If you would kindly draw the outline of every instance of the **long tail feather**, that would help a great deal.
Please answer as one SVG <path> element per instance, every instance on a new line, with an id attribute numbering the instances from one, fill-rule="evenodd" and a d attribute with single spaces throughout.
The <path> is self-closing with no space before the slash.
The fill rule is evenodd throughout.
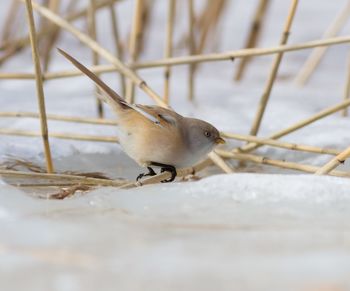
<path id="1" fill-rule="evenodd" d="M 86 75 L 100 87 L 100 88 L 107 94 L 102 96 L 103 101 L 109 103 L 112 107 L 116 109 L 116 105 L 118 105 L 125 109 L 125 108 L 130 107 L 128 103 L 118 94 L 112 89 L 95 74 L 69 54 L 63 50 L 59 48 L 58 47 L 58 51 L 66 58 L 76 67 Z"/>

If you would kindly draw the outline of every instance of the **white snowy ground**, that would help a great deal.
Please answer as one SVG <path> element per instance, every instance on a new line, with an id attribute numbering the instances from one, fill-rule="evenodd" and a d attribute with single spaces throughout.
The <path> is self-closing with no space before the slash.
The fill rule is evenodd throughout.
<path id="1" fill-rule="evenodd" d="M 238 173 L 230 175 L 217 175 L 194 182 L 154 185 L 126 191 L 105 188 L 62 201 L 37 200 L 0 180 L 0 290 L 7 290 L 229 290 L 350 290 L 350 183 L 348 179 L 320 177 L 253 165 L 248 165 L 247 172 L 259 171 L 266 174 Z M 172 105 L 180 113 L 206 119 L 222 130 L 247 134 L 273 58 L 263 57 L 254 60 L 245 80 L 240 85 L 231 83 L 234 66 L 230 61 L 203 65 L 197 81 L 197 105 L 190 105 L 186 100 L 186 66 L 175 68 L 172 80 Z M 309 53 L 305 51 L 287 54 L 283 60 L 277 82 L 263 122 L 261 135 L 266 136 L 341 100 L 345 77 L 348 46 L 342 45 L 330 49 L 310 84 L 304 88 L 296 88 L 291 81 Z M 57 170 L 102 171 L 111 176 L 133 178 L 142 170 L 114 144 L 67 141 L 51 139 L 53 156 Z M 72 79 L 48 82 L 45 88 L 48 112 L 68 115 L 91 116 L 95 114 L 92 84 L 85 78 Z M 318 39 L 346 1 L 309 1 L 300 2 L 289 43 L 295 43 Z M 343 149 L 350 144 L 350 121 L 337 114 L 288 136 L 284 140 L 325 147 Z M 232 1 L 227 10 L 226 21 L 220 26 L 220 36 L 223 40 L 218 51 L 242 48 L 255 1 Z M 0 111 L 37 111 L 33 82 L 0 81 Z M 0 136 L 0 161 L 11 155 L 42 163 L 43 157 L 40 139 Z M 272 46 L 277 44 L 289 4 L 285 1 L 273 1 L 261 46 Z M 165 1 L 158 0 L 155 21 L 162 29 L 157 30 L 158 35 L 151 34 L 144 59 L 160 58 L 162 54 L 162 39 L 165 15 Z M 283 151 L 265 147 L 257 152 L 270 157 L 316 165 L 324 164 L 331 157 Z M 49 122 L 51 132 L 69 132 L 110 135 L 116 133 L 114 128 Z M 60 46 L 67 49 L 85 63 L 90 63 L 90 53 L 69 36 L 65 36 Z M 18 129 L 39 129 L 37 119 L 4 119 L 0 120 L 0 127 Z M 21 57 L 6 64 L 2 71 L 31 71 L 30 52 L 26 51 Z M 158 93 L 162 91 L 162 70 L 141 71 L 141 74 Z M 121 6 L 123 32 L 130 22 L 131 2 L 126 0 Z M 102 12 L 100 30 L 107 48 L 113 48 Z M 72 67 L 57 54 L 55 58 L 55 70 Z M 118 84 L 114 73 L 103 77 L 112 85 Z M 179 11 L 180 21 L 185 29 L 186 15 L 184 11 Z M 139 102 L 151 102 L 146 96 L 139 92 Z M 2 0 L 1 9 L 8 5 Z M 178 55 L 186 53 L 179 49 Z"/>

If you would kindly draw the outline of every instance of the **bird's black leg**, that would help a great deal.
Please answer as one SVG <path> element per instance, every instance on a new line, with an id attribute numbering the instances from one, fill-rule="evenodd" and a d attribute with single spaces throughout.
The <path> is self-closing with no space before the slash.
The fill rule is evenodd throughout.
<path id="1" fill-rule="evenodd" d="M 170 178 L 166 180 L 163 180 L 160 182 L 165 183 L 174 181 L 174 180 L 177 175 L 177 172 L 175 167 L 171 165 L 168 165 L 160 163 L 155 162 L 151 162 L 151 165 L 159 167 L 161 167 L 161 173 L 164 172 L 169 172 L 171 173 L 171 177 Z"/>
<path id="2" fill-rule="evenodd" d="M 136 181 L 138 181 L 142 178 L 146 176 L 155 176 L 156 174 L 154 170 L 150 167 L 147 167 L 147 168 L 149 172 L 147 173 L 142 173 L 137 176 Z"/>

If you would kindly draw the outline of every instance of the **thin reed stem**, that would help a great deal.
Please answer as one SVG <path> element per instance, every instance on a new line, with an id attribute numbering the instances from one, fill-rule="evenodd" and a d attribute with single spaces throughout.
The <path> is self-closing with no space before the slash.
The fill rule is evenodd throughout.
<path id="1" fill-rule="evenodd" d="M 164 55 L 166 59 L 172 57 L 173 49 L 173 41 L 174 23 L 175 19 L 176 7 L 175 5 L 176 1 L 174 0 L 168 0 L 168 14 L 167 19 L 166 34 L 165 51 Z M 166 66 L 164 72 L 164 76 L 165 80 L 164 85 L 164 96 L 163 96 L 165 104 L 169 104 L 169 98 L 170 82 L 171 68 L 170 66 Z"/>
<path id="2" fill-rule="evenodd" d="M 16 0 L 12 0 L 10 5 L 9 12 L 8 12 L 4 22 L 1 39 L 1 42 L 10 42 L 14 33 L 14 25 L 17 18 L 20 7 L 20 3 Z"/>
<path id="3" fill-rule="evenodd" d="M 260 100 L 256 114 L 250 131 L 250 135 L 257 135 L 260 128 L 261 122 L 266 109 L 267 104 L 269 100 L 275 79 L 276 79 L 279 67 L 283 56 L 283 52 L 279 52 L 281 53 L 276 54 L 270 72 L 264 91 Z M 284 45 L 287 43 L 290 32 L 290 30 L 295 14 L 298 2 L 298 0 L 291 0 L 291 4 L 285 24 L 283 32 L 280 41 L 279 45 Z"/>
<path id="4" fill-rule="evenodd" d="M 110 16 L 111 20 L 112 32 L 114 39 L 115 47 L 116 51 L 116 55 L 122 62 L 124 59 L 124 50 L 123 45 L 120 38 L 119 28 L 117 18 L 118 20 L 117 15 L 113 4 L 110 4 L 109 7 Z M 122 96 L 125 96 L 126 92 L 125 83 L 125 78 L 123 74 L 119 74 L 120 78 L 120 85 Z"/>
<path id="5" fill-rule="evenodd" d="M 328 47 L 318 47 L 312 51 L 310 55 L 298 73 L 295 79 L 295 83 L 300 86 L 305 85 L 309 80 L 311 76 L 319 64 L 322 58 L 327 51 Z M 331 24 L 324 34 L 322 38 L 328 38 L 336 36 L 339 32 L 344 26 L 349 19 L 350 15 L 350 1 L 348 1 L 345 7 L 341 9 L 340 13 L 339 13 L 335 19 Z"/>
<path id="6" fill-rule="evenodd" d="M 254 163 L 268 165 L 280 168 L 310 173 L 314 173 L 321 168 L 320 167 L 308 165 L 301 164 L 293 162 L 289 162 L 282 160 L 277 160 L 266 157 L 251 154 L 235 153 L 227 151 L 220 150 L 216 150 L 217 153 L 223 157 L 237 160 L 247 162 L 252 162 Z M 329 174 L 333 176 L 344 177 L 350 177 L 350 172 L 338 171 L 333 171 Z"/>
<path id="7" fill-rule="evenodd" d="M 350 157 L 350 147 L 349 147 L 343 151 L 315 172 L 316 175 L 322 175 L 329 174 L 330 172 L 341 164 L 344 164 L 345 160 Z"/>
<path id="8" fill-rule="evenodd" d="M 245 48 L 252 48 L 256 47 L 258 41 L 261 34 L 263 23 L 264 20 L 268 9 L 268 5 L 270 1 L 271 0 L 259 0 L 259 2 L 252 21 L 248 37 L 245 46 Z M 239 64 L 234 79 L 239 82 L 242 78 L 246 69 L 247 65 L 251 59 L 250 57 L 245 57 L 247 58 L 242 58 Z"/>
<path id="9" fill-rule="evenodd" d="M 131 61 L 132 63 L 136 62 L 138 58 L 140 41 L 142 33 L 142 15 L 144 0 L 134 0 L 135 3 L 133 17 L 131 33 L 130 38 L 129 50 Z M 135 93 L 135 88 L 134 83 L 130 80 L 128 78 L 127 82 L 126 93 L 126 101 L 132 104 L 134 103 Z"/>
<path id="10" fill-rule="evenodd" d="M 189 49 L 190 55 L 194 55 L 196 52 L 196 42 L 194 30 L 195 21 L 194 4 L 194 0 L 188 0 L 188 4 L 189 24 L 189 35 L 188 39 Z M 188 88 L 189 86 L 188 93 L 188 99 L 191 101 L 195 100 L 194 99 L 194 91 L 195 71 L 195 66 L 194 64 L 190 64 L 189 68 L 188 83 Z"/>
<path id="11" fill-rule="evenodd" d="M 310 117 L 300 121 L 292 125 L 269 136 L 270 139 L 277 139 L 283 136 L 287 135 L 315 122 L 325 117 L 335 113 L 349 106 L 350 106 L 350 99 L 347 100 L 342 102 L 334 106 L 328 108 L 318 113 L 313 115 Z M 246 145 L 237 149 L 236 150 L 236 151 L 241 152 L 249 152 L 258 148 L 262 146 L 255 143 L 250 143 Z"/>
<path id="12" fill-rule="evenodd" d="M 30 34 L 31 45 L 33 60 L 35 68 L 36 80 L 36 86 L 38 102 L 40 116 L 41 134 L 43 142 L 47 169 L 48 173 L 53 173 L 54 169 L 52 161 L 50 146 L 48 136 L 48 130 L 46 116 L 45 99 L 44 94 L 42 77 L 40 61 L 37 43 L 35 25 L 33 15 L 32 5 L 31 0 L 26 0 L 27 21 L 29 26 Z"/>
<path id="13" fill-rule="evenodd" d="M 313 48 L 323 46 L 337 45 L 346 43 L 350 43 L 350 36 L 341 36 L 327 39 L 311 41 L 299 44 L 289 45 L 285 45 L 267 48 L 257 48 L 245 49 L 220 53 L 205 54 L 199 55 L 178 57 L 149 61 L 130 65 L 132 68 L 143 69 L 141 68 L 161 67 L 170 65 L 173 66 L 189 64 L 194 64 L 204 62 L 214 62 L 218 61 L 231 60 L 235 58 L 239 58 L 251 56 L 262 56 L 284 52 L 289 52 Z"/>
<path id="14" fill-rule="evenodd" d="M 261 145 L 268 145 L 274 147 L 282 148 L 286 149 L 299 151 L 306 152 L 321 154 L 336 155 L 340 153 L 340 151 L 335 149 L 320 148 L 318 147 L 312 146 L 293 143 L 284 142 L 277 140 L 269 138 L 263 138 L 249 135 L 235 134 L 231 133 L 221 132 L 221 136 L 225 138 L 233 139 L 243 141 L 252 142 Z"/>
<path id="15" fill-rule="evenodd" d="M 350 54 L 349 52 L 347 60 L 346 77 L 346 82 L 344 88 L 343 99 L 346 100 L 349 98 L 350 98 Z M 342 116 L 346 117 L 348 114 L 348 108 L 344 108 L 344 110 L 342 112 Z"/>
<path id="16" fill-rule="evenodd" d="M 51 181 L 69 181 L 69 183 L 78 183 L 88 185 L 102 186 L 119 187 L 126 184 L 131 183 L 123 179 L 110 180 L 106 179 L 101 179 L 82 176 L 78 175 L 58 174 L 53 174 L 37 173 L 17 171 L 7 170 L 0 170 L 0 176 L 10 178 L 33 179 L 37 180 L 39 179 L 43 179 Z"/>
<path id="17" fill-rule="evenodd" d="M 55 44 L 59 37 L 60 33 L 60 28 L 56 26 L 56 25 L 49 22 L 42 26 L 48 28 L 51 32 L 43 41 L 45 45 L 43 49 L 42 57 L 43 65 L 43 71 L 46 72 L 48 71 L 51 59 L 52 53 L 52 49 L 54 48 Z M 58 14 L 59 14 L 60 10 L 60 0 L 49 0 L 48 6 L 49 5 L 50 10 Z M 73 3 L 75 3 L 76 2 L 71 2 L 69 6 Z"/>
<path id="18" fill-rule="evenodd" d="M 226 173 L 228 173 L 229 174 L 234 172 L 232 168 L 229 166 L 228 165 L 218 154 L 213 151 L 207 155 L 209 156 L 209 157 L 213 162 L 216 165 Z"/>
<path id="19" fill-rule="evenodd" d="M 55 138 L 71 140 L 87 141 L 100 142 L 117 143 L 118 141 L 117 137 L 109 136 L 100 136 L 90 135 L 80 134 L 58 133 L 54 133 L 50 132 L 49 137 L 51 138 Z M 9 129 L 0 129 L 0 135 L 26 136 L 27 137 L 41 137 L 41 133 L 34 131 L 15 130 Z"/>
<path id="20" fill-rule="evenodd" d="M 88 24 L 88 29 L 90 37 L 95 41 L 97 41 L 96 12 L 96 0 L 90 0 L 89 3 L 90 3 L 87 16 Z M 103 105 L 102 101 L 98 98 L 98 95 L 101 94 L 99 87 L 95 84 L 95 95 L 96 99 L 97 113 L 99 118 L 103 118 L 104 114 Z M 97 52 L 93 51 L 92 52 L 92 61 L 94 66 L 95 66 L 99 64 L 99 56 Z"/>
<path id="21" fill-rule="evenodd" d="M 199 27 L 201 30 L 201 32 L 197 49 L 197 53 L 202 53 L 204 50 L 210 32 L 214 32 L 221 14 L 222 14 L 224 6 L 225 6 L 226 0 L 218 0 L 214 1 L 208 0 L 207 3 L 205 10 L 199 21 Z"/>
<path id="22" fill-rule="evenodd" d="M 47 120 L 63 121 L 68 122 L 83 123 L 87 124 L 104 125 L 109 125 L 114 126 L 118 124 L 115 120 L 110 119 L 90 118 L 85 117 L 69 116 L 65 116 L 54 114 L 47 114 Z M 0 117 L 17 118 L 40 118 L 40 115 L 38 113 L 28 112 L 0 112 Z"/>

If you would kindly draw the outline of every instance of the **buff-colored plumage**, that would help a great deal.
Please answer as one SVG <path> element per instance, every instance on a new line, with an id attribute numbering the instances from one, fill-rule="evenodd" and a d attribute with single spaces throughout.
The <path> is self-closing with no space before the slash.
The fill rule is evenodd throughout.
<path id="1" fill-rule="evenodd" d="M 150 106 L 129 104 L 92 72 L 67 53 L 61 50 L 59 50 L 66 58 L 70 60 L 73 64 L 90 78 L 102 89 L 105 94 L 101 95 L 102 99 L 111 106 L 116 113 L 117 117 L 119 132 L 119 141 L 125 152 L 141 166 L 160 166 L 167 170 L 171 170 L 180 167 L 190 166 L 202 159 L 213 149 L 216 144 L 224 142 L 216 128 L 204 121 L 192 118 L 186 118 L 171 110 L 157 106 Z M 153 172 L 148 174 L 154 174 L 153 170 L 149 168 Z"/>

